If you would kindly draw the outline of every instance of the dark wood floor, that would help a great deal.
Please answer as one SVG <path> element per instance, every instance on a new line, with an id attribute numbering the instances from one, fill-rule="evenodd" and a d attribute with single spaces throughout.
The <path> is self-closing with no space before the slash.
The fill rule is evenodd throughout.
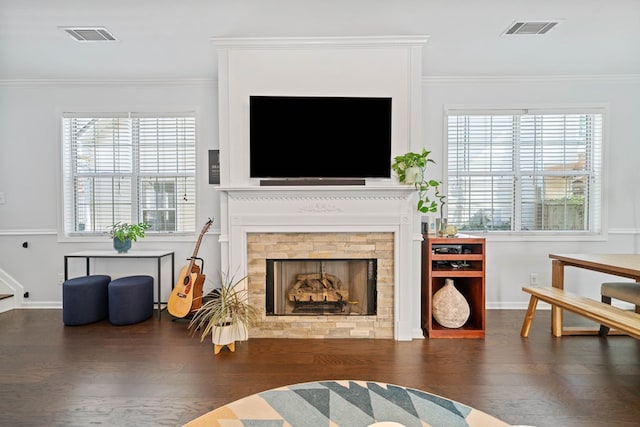
<path id="1" fill-rule="evenodd" d="M 214 356 L 211 342 L 202 343 L 187 331 L 185 321 L 173 321 L 165 312 L 160 321 L 155 317 L 137 325 L 114 327 L 106 321 L 86 326 L 64 327 L 61 310 L 15 310 L 0 314 L 0 426 L 178 426 L 221 405 L 260 391 L 289 384 L 326 379 L 352 379 L 385 382 L 420 389 L 450 398 L 484 411 L 512 424 L 525 424 L 540 427 L 638 426 L 640 421 L 640 341 L 624 336 L 601 338 L 592 336 L 553 338 L 550 333 L 549 311 L 538 312 L 528 340 L 518 335 L 524 311 L 488 310 L 487 315 L 487 335 L 485 339 L 432 339 L 398 342 L 391 340 L 347 339 L 320 340 L 280 339 L 253 339 L 236 345 L 235 354 L 226 349 Z"/>

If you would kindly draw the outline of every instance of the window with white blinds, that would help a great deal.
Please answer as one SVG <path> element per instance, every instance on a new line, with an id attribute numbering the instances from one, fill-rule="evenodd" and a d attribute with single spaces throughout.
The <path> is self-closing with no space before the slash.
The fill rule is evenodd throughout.
<path id="1" fill-rule="evenodd" d="M 602 179 L 603 110 L 574 112 L 551 112 L 527 110 L 502 112 L 474 112 L 449 110 L 446 115 L 447 153 L 447 216 L 449 223 L 457 225 L 460 231 L 535 232 L 566 232 L 597 233 L 601 232 Z"/>
<path id="2" fill-rule="evenodd" d="M 119 222 L 136 223 L 144 221 L 151 225 L 149 233 L 195 232 L 195 215 L 196 139 L 195 118 L 193 114 L 126 114 L 67 114 L 63 115 L 64 230 L 66 235 L 107 233 L 109 225 Z"/>

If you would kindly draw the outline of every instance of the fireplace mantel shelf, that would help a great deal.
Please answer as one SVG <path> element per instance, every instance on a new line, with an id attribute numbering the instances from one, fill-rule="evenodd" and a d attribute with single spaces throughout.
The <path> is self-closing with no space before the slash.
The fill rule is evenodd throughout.
<path id="1" fill-rule="evenodd" d="M 254 186 L 232 187 L 218 187 L 217 190 L 232 194 L 234 193 L 252 195 L 250 194 L 260 195 L 275 194 L 279 193 L 286 194 L 299 194 L 322 195 L 329 193 L 335 195 L 362 194 L 375 194 L 383 197 L 403 195 L 407 195 L 416 191 L 414 187 L 409 185 L 381 186 L 366 185 L 364 186 L 344 186 L 336 185 L 334 186 Z"/>

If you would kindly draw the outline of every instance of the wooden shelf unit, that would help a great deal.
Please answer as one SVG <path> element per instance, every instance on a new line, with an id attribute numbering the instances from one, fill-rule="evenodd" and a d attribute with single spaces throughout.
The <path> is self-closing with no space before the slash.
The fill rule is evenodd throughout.
<path id="1" fill-rule="evenodd" d="M 485 314 L 485 239 L 468 235 L 461 235 L 450 238 L 424 234 L 422 246 L 422 325 L 425 336 L 429 338 L 484 338 L 486 325 Z M 432 295 L 444 286 L 446 277 L 453 279 L 456 289 L 463 294 L 470 306 L 470 316 L 466 323 L 460 328 L 447 328 L 438 324 L 432 316 Z M 453 245 L 461 247 L 463 253 L 434 253 L 434 248 Z M 469 265 L 455 268 L 449 263 L 467 264 Z"/>

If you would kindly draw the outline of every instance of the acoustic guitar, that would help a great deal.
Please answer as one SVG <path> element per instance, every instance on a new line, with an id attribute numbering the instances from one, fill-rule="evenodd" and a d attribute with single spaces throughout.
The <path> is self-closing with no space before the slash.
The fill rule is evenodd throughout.
<path id="1" fill-rule="evenodd" d="M 194 249 L 193 255 L 189 258 L 190 262 L 181 269 L 178 280 L 168 300 L 167 309 L 172 316 L 179 318 L 183 318 L 190 313 L 195 311 L 202 306 L 202 296 L 203 286 L 206 276 L 200 272 L 200 268 L 195 262 L 201 241 L 204 235 L 208 230 L 214 220 L 209 219 L 201 231 Z"/>

